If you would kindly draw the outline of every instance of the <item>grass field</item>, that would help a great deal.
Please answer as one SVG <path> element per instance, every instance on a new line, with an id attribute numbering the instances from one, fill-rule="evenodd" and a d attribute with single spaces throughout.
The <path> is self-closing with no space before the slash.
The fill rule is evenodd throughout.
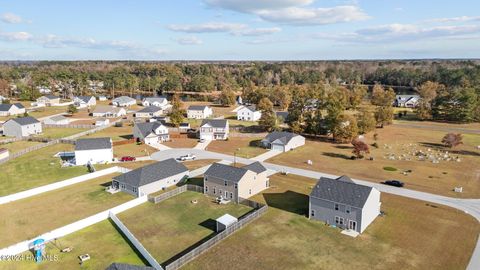
<path id="1" fill-rule="evenodd" d="M 29 111 L 28 114 L 33 117 L 39 119 L 37 118 L 41 118 L 66 112 L 68 107 L 69 106 L 54 106 L 52 107 L 43 107 L 35 109 L 35 111 Z"/>
<path id="2" fill-rule="evenodd" d="M 371 154 L 366 156 L 374 157 L 375 161 L 363 160 L 349 160 L 352 153 L 352 146 L 348 144 L 334 144 L 329 142 L 315 141 L 307 141 L 306 145 L 268 160 L 268 162 L 330 173 L 340 175 L 346 174 L 352 177 L 378 182 L 388 179 L 398 179 L 406 183 L 407 188 L 443 195 L 467 198 L 480 198 L 480 151 L 476 149 L 476 145 L 480 144 L 480 135 L 464 134 L 464 144 L 452 150 L 444 149 L 440 143 L 445 133 L 438 131 L 408 128 L 397 126 L 390 126 L 378 130 L 378 148 L 370 147 Z M 426 152 L 430 149 L 448 150 L 454 157 L 458 156 L 462 162 L 449 161 L 441 161 L 438 165 L 428 161 L 408 160 L 391 160 L 383 158 L 389 153 L 400 155 L 413 147 Z M 457 186 L 463 186 L 464 193 L 453 193 L 453 188 Z M 365 141 L 370 144 L 374 142 L 372 134 L 368 134 Z M 395 172 L 385 171 L 383 167 L 393 167 L 399 169 Z M 405 175 L 401 172 L 412 169 L 412 173 Z M 308 159 L 313 160 L 313 165 L 306 164 Z"/>
<path id="3" fill-rule="evenodd" d="M 87 217 L 128 201 L 134 199 L 132 196 L 122 192 L 114 194 L 107 193 L 104 188 L 110 184 L 112 177 L 119 174 L 112 174 L 87 181 L 60 189 L 48 192 L 0 206 L 0 216 L 7 218 L 0 220 L 0 228 L 8 233 L 0 234 L 0 242 L 5 246 L 36 237 L 41 234 L 63 226 Z"/>
<path id="4" fill-rule="evenodd" d="M 61 238 L 55 242 L 46 244 L 46 255 L 58 256 L 58 261 L 49 262 L 45 261 L 40 264 L 31 261 L 25 262 L 0 262 L 0 269 L 5 270 L 55 270 L 76 269 L 95 270 L 104 269 L 114 262 L 126 263 L 136 265 L 146 265 L 142 258 L 135 251 L 128 241 L 109 220 L 106 220 Z M 85 262 L 80 267 L 78 256 L 82 254 L 89 254 L 91 259 Z M 74 250 L 69 253 L 61 253 L 60 250 L 66 247 L 70 247 Z M 24 255 L 33 255 L 29 252 L 25 252 Z"/>
<path id="5" fill-rule="evenodd" d="M 322 222 L 312 221 L 306 218 L 308 207 L 308 195 L 316 180 L 301 177 L 276 175 L 271 177 L 271 188 L 251 199 L 266 203 L 271 207 L 266 214 L 196 259 L 182 269 L 224 269 L 226 265 L 235 265 L 235 269 L 446 269 L 465 269 L 475 245 L 480 226 L 474 218 L 449 207 L 430 205 L 422 201 L 414 200 L 382 193 L 382 210 L 386 212 L 386 216 L 377 218 L 361 236 L 354 238 L 340 234 L 340 230 L 325 226 Z"/>
<path id="6" fill-rule="evenodd" d="M 42 143 L 38 142 L 26 141 L 16 141 L 18 142 L 14 142 L 5 144 L 0 144 L 0 148 L 4 148 L 9 150 L 11 154 L 14 153 L 15 153 L 28 148 Z"/>
<path id="7" fill-rule="evenodd" d="M 128 144 L 120 145 L 113 147 L 115 157 L 120 158 L 124 156 L 128 156 L 139 157 L 148 156 L 155 152 L 159 151 L 158 150 L 148 145 L 144 144 L 137 145 L 136 143 L 132 143 Z"/>
<path id="8" fill-rule="evenodd" d="M 118 215 L 120 219 L 153 256 L 156 258 L 159 263 L 164 264 L 171 258 L 200 241 L 214 234 L 215 224 L 215 219 L 226 213 L 239 217 L 248 212 L 251 208 L 241 205 L 230 204 L 226 205 L 219 205 L 213 202 L 213 199 L 199 193 L 193 192 L 185 192 L 158 204 L 147 203 L 124 212 Z M 197 200 L 198 204 L 192 204 L 191 200 Z"/>
<path id="9" fill-rule="evenodd" d="M 119 141 L 128 139 L 132 137 L 133 131 L 133 126 L 132 126 L 128 124 L 125 124 L 121 127 L 115 127 L 113 126 L 100 131 L 83 137 L 81 138 L 93 138 L 108 137 L 112 138 L 112 141 Z"/>
<path id="10" fill-rule="evenodd" d="M 188 161 L 182 163 L 190 170 L 193 170 L 212 164 L 212 163 L 220 161 L 221 160 L 209 159 L 204 159 L 200 160 Z"/>
<path id="11" fill-rule="evenodd" d="M 233 155 L 235 151 L 238 157 L 251 158 L 259 155 L 266 152 L 267 150 L 263 148 L 255 146 L 250 145 L 264 138 L 258 137 L 229 137 L 228 141 L 213 141 L 207 146 L 207 150 L 210 151 Z"/>
<path id="12" fill-rule="evenodd" d="M 54 139 L 67 137 L 87 130 L 88 129 L 76 128 L 52 128 L 48 127 L 50 128 L 43 128 L 43 130 L 42 134 L 37 135 L 36 137 L 48 138 L 52 138 Z"/>
<path id="13" fill-rule="evenodd" d="M 192 148 L 198 143 L 198 139 L 192 138 L 172 138 L 171 141 L 162 143 L 163 144 L 171 148 Z"/>

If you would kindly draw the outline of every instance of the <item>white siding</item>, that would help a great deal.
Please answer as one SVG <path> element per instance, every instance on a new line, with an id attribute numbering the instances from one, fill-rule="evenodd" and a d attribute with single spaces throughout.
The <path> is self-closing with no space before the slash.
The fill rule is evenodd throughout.
<path id="1" fill-rule="evenodd" d="M 377 189 L 373 188 L 363 208 L 361 221 L 360 228 L 360 232 L 362 232 L 366 229 L 369 224 L 371 224 L 380 213 L 380 208 L 381 204 L 380 199 L 380 193 Z"/>
<path id="2" fill-rule="evenodd" d="M 86 165 L 90 160 L 90 163 L 95 164 L 100 163 L 111 162 L 113 158 L 113 149 L 99 149 L 97 150 L 89 150 L 75 151 L 75 155 L 76 165 Z"/>

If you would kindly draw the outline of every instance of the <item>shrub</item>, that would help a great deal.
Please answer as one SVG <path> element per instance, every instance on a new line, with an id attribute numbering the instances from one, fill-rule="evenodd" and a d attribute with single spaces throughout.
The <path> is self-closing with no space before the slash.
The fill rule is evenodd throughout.
<path id="1" fill-rule="evenodd" d="M 384 170 L 389 171 L 397 171 L 397 168 L 393 167 L 385 166 L 387 167 L 383 167 Z"/>

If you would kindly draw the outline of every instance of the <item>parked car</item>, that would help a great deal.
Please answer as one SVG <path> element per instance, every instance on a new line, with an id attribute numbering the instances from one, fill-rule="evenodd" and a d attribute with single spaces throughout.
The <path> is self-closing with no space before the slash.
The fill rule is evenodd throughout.
<path id="1" fill-rule="evenodd" d="M 404 185 L 404 183 L 398 180 L 387 180 L 383 182 L 382 183 L 382 184 L 398 187 L 403 187 Z"/>
<path id="2" fill-rule="evenodd" d="M 136 159 L 135 157 L 129 156 L 125 156 L 121 158 L 120 161 L 123 162 L 135 161 Z"/>
<path id="3" fill-rule="evenodd" d="M 181 161 L 195 160 L 196 158 L 196 156 L 192 154 L 186 154 L 188 155 L 181 156 L 177 159 Z"/>

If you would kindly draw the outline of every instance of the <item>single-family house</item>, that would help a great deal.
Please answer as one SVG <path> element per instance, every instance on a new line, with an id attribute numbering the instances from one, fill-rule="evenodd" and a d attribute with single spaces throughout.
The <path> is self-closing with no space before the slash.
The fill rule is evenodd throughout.
<path id="1" fill-rule="evenodd" d="M 201 140 L 224 140 L 228 139 L 229 133 L 229 124 L 228 120 L 222 119 L 206 119 L 204 120 L 203 120 L 200 126 L 199 136 Z"/>
<path id="2" fill-rule="evenodd" d="M 60 97 L 53 95 L 46 95 L 40 97 L 36 99 L 37 106 L 54 106 L 60 104 Z"/>
<path id="3" fill-rule="evenodd" d="M 0 160 L 4 159 L 9 157 L 9 150 L 4 148 L 0 148 Z"/>
<path id="4" fill-rule="evenodd" d="M 107 163 L 113 161 L 113 151 L 112 142 L 111 138 L 90 138 L 86 139 L 78 139 L 75 143 L 75 165 L 85 165 L 89 163 L 92 164 Z"/>
<path id="5" fill-rule="evenodd" d="M 238 110 L 237 111 L 237 120 L 244 121 L 256 121 L 260 120 L 261 116 L 261 111 L 257 110 L 255 106 L 244 106 Z"/>
<path id="6" fill-rule="evenodd" d="M 160 116 L 163 112 L 162 108 L 155 106 L 149 106 L 140 110 L 135 113 L 135 117 L 142 118 L 150 118 L 158 116 Z"/>
<path id="7" fill-rule="evenodd" d="M 420 97 L 419 95 L 396 95 L 395 101 L 394 102 L 394 106 L 399 107 L 413 108 L 417 107 Z"/>
<path id="8" fill-rule="evenodd" d="M 261 142 L 262 146 L 269 149 L 278 151 L 285 152 L 304 145 L 305 143 L 305 138 L 302 136 L 294 133 L 288 132 L 278 131 L 274 131 L 266 136 Z"/>
<path id="9" fill-rule="evenodd" d="M 349 229 L 361 233 L 371 224 L 380 213 L 380 192 L 375 188 L 354 183 L 348 176 L 343 176 L 336 179 L 322 177 L 313 188 L 309 197 L 309 218 L 315 220 L 319 220 L 331 225 L 344 229 Z"/>
<path id="10" fill-rule="evenodd" d="M 213 115 L 213 111 L 211 107 L 204 105 L 191 105 L 193 106 L 189 106 L 187 110 L 187 118 L 190 119 L 205 119 L 210 117 Z"/>
<path id="11" fill-rule="evenodd" d="M 122 263 L 112 263 L 104 270 L 155 270 L 155 268 L 154 267 L 146 266 L 141 266 L 128 264 Z"/>
<path id="12" fill-rule="evenodd" d="M 110 122 L 108 118 L 104 118 L 103 117 L 96 119 L 95 126 L 99 127 L 101 126 L 105 126 L 110 124 Z"/>
<path id="13" fill-rule="evenodd" d="M 105 96 L 99 96 L 99 101 L 106 101 L 108 98 Z"/>
<path id="14" fill-rule="evenodd" d="M 92 114 L 93 117 L 99 117 L 114 118 L 118 117 L 125 116 L 127 112 L 125 108 L 108 106 L 96 106 Z"/>
<path id="15" fill-rule="evenodd" d="M 16 103 L 12 104 L 0 104 L 0 116 L 11 116 L 24 114 L 26 111 L 25 107 L 20 103 Z"/>
<path id="16" fill-rule="evenodd" d="M 156 144 L 170 140 L 169 131 L 167 127 L 161 122 L 157 121 L 155 122 L 135 123 L 133 130 L 133 137 L 138 141 L 143 141 L 144 143 L 149 145 Z"/>
<path id="17" fill-rule="evenodd" d="M 96 98 L 93 96 L 76 96 L 78 97 L 74 97 L 73 101 L 75 106 L 79 108 L 83 108 L 95 106 L 96 104 Z"/>
<path id="18" fill-rule="evenodd" d="M 186 166 L 172 158 L 148 165 L 131 171 L 113 178 L 112 183 L 112 188 L 140 197 L 162 190 L 177 184 L 189 176 L 189 171 Z"/>
<path id="19" fill-rule="evenodd" d="M 45 123 L 43 124 L 54 125 L 67 125 L 70 123 L 70 119 L 62 115 L 56 115 L 58 116 L 53 116 L 48 118 L 43 121 Z"/>
<path id="20" fill-rule="evenodd" d="M 167 99 L 164 97 L 147 97 L 142 100 L 142 105 L 146 107 L 153 106 L 159 107 L 163 109 L 167 108 L 169 104 Z"/>
<path id="21" fill-rule="evenodd" d="M 267 176 L 267 170 L 260 162 L 256 162 L 242 167 L 235 167 L 219 163 L 215 163 L 210 166 L 204 174 L 204 193 L 211 196 L 220 197 L 237 203 L 254 195 L 268 188 L 269 186 L 269 179 Z"/>
<path id="22" fill-rule="evenodd" d="M 121 97 L 114 98 L 112 101 L 112 105 L 119 107 L 128 107 L 136 104 L 136 100 L 133 98 L 126 96 L 119 96 Z"/>
<path id="23" fill-rule="evenodd" d="M 4 123 L 3 127 L 4 131 L 3 133 L 5 136 L 20 137 L 26 137 L 31 135 L 42 134 L 42 126 L 40 122 L 36 119 L 32 117 L 28 116 L 29 117 L 14 118 L 10 119 Z"/>

